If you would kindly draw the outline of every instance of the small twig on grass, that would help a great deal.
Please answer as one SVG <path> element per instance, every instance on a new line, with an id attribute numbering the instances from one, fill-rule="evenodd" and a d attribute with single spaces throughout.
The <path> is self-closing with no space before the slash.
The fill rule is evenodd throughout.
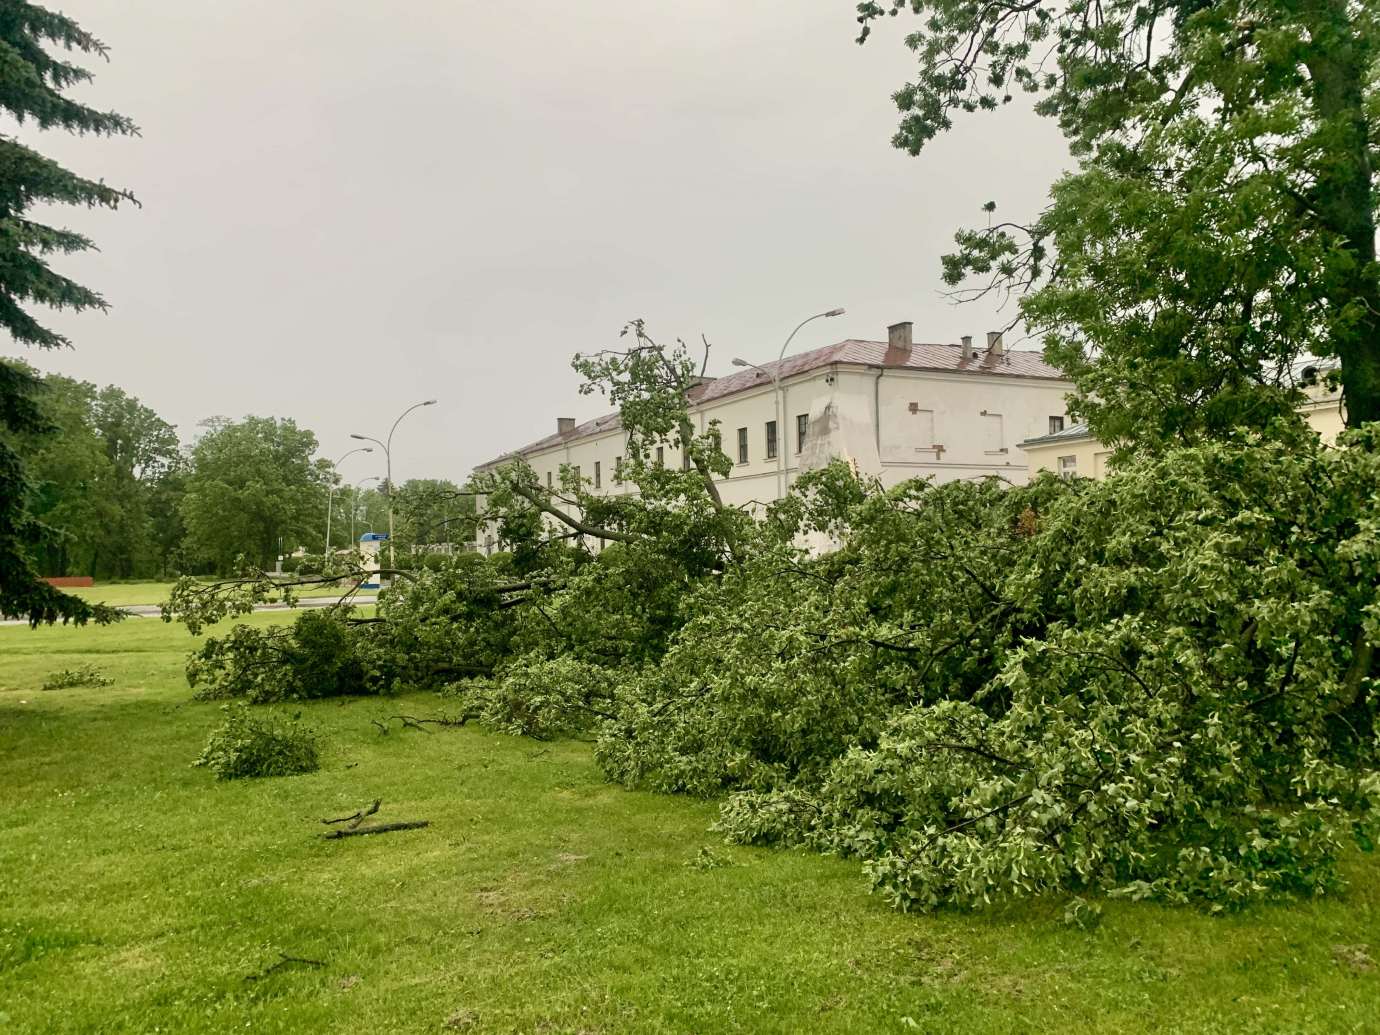
<path id="1" fill-rule="evenodd" d="M 323 967 L 327 964 L 323 961 L 289 955 L 280 952 L 278 961 L 270 965 L 258 973 L 246 976 L 244 980 L 249 981 L 261 980 L 290 964 L 296 963 L 316 967 Z"/>
<path id="2" fill-rule="evenodd" d="M 377 727 L 382 735 L 387 735 L 389 732 L 389 728 L 386 724 L 375 719 L 370 719 L 371 723 Z"/>
<path id="3" fill-rule="evenodd" d="M 452 718 L 447 716 L 422 718 L 410 715 L 398 715 L 388 716 L 389 720 L 395 719 L 399 720 L 403 728 L 414 728 L 428 733 L 433 732 L 425 728 L 428 724 L 446 727 L 463 727 L 471 720 L 479 718 L 478 713 L 466 713 L 457 718 Z M 376 720 L 371 720 L 375 724 L 386 730 L 385 726 Z"/>
<path id="4" fill-rule="evenodd" d="M 526 754 L 526 757 L 529 761 L 537 759 L 550 754 L 550 748 L 543 748 L 534 752 Z"/>
<path id="5" fill-rule="evenodd" d="M 336 818 L 322 818 L 321 823 L 329 825 L 349 822 L 352 828 L 359 826 L 363 819 L 378 812 L 381 805 L 381 799 L 375 799 L 368 808 L 361 809 L 350 815 Z"/>
<path id="6" fill-rule="evenodd" d="M 420 829 L 429 826 L 429 821 L 422 820 L 380 824 L 368 826 L 337 829 L 322 835 L 323 839 L 337 839 L 354 836 L 362 836 L 400 830 Z"/>

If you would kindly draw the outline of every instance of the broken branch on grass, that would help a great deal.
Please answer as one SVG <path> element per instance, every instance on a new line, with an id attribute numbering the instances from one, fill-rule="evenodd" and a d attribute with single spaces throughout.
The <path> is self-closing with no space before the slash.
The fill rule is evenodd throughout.
<path id="1" fill-rule="evenodd" d="M 258 973 L 246 976 L 245 981 L 254 981 L 261 980 L 281 969 L 291 964 L 299 964 L 317 967 L 323 967 L 327 964 L 323 961 L 288 955 L 280 952 L 278 960 Z"/>
<path id="2" fill-rule="evenodd" d="M 463 727 L 470 721 L 480 718 L 479 713 L 466 713 L 457 718 L 444 716 L 423 718 L 409 715 L 398 715 L 388 716 L 389 720 L 395 719 L 399 720 L 403 728 L 414 728 L 429 733 L 433 731 L 425 728 L 427 724 L 445 727 Z M 376 720 L 370 720 L 384 732 L 388 732 L 388 727 Z"/>
<path id="3" fill-rule="evenodd" d="M 381 805 L 381 799 L 376 799 L 366 808 L 361 809 L 350 815 L 336 818 L 322 818 L 321 823 L 328 825 L 350 822 L 351 827 L 357 827 L 363 819 L 378 812 Z"/>
<path id="4" fill-rule="evenodd" d="M 362 836 L 393 831 L 425 828 L 429 825 L 429 821 L 407 821 L 337 829 L 321 835 L 323 839 L 338 839 L 355 836 Z"/>

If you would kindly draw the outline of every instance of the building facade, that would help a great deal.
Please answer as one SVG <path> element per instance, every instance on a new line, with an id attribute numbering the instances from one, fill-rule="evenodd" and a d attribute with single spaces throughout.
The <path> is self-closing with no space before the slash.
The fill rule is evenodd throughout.
<path id="1" fill-rule="evenodd" d="M 716 482 L 725 504 L 743 506 L 768 503 L 785 495 L 800 474 L 842 458 L 888 487 L 917 476 L 942 481 L 996 475 L 1018 484 L 1026 482 L 1030 469 L 1019 443 L 1064 426 L 1065 396 L 1073 386 L 1037 353 L 1005 349 L 1001 333 L 989 333 L 985 348 L 975 348 L 970 337 L 951 345 L 914 343 L 911 323 L 891 325 L 886 341 L 849 340 L 701 383 L 689 392 L 690 414 L 702 434 L 717 420 L 723 448 L 734 464 L 728 476 Z M 476 474 L 491 472 L 518 458 L 525 459 L 545 485 L 558 485 L 562 464 L 574 467 L 591 492 L 610 494 L 635 491 L 618 477 L 627 442 L 617 413 L 582 423 L 560 417 L 555 433 L 476 467 Z M 657 458 L 669 465 L 683 463 L 679 450 L 669 442 L 656 447 Z M 492 528 L 479 531 L 479 548 L 489 553 L 499 547 Z"/>
<path id="2" fill-rule="evenodd" d="M 1020 447 L 1026 458 L 1030 474 L 1052 470 L 1066 477 L 1079 476 L 1101 479 L 1108 475 L 1112 450 L 1093 435 L 1085 424 L 1071 424 L 1058 431 L 1021 442 Z M 1334 388 L 1319 384 L 1305 388 L 1308 399 L 1298 410 L 1325 443 L 1334 444 L 1345 427 L 1345 417 L 1340 392 Z"/>

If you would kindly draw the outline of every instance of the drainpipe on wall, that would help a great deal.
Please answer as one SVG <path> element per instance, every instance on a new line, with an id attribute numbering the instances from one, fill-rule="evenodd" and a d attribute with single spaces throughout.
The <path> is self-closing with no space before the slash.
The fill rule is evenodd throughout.
<path id="1" fill-rule="evenodd" d="M 878 457 L 879 475 L 881 470 L 882 464 L 880 427 L 880 398 L 879 389 L 880 381 L 885 372 L 885 368 L 878 368 L 874 381 L 874 425 L 875 443 Z"/>

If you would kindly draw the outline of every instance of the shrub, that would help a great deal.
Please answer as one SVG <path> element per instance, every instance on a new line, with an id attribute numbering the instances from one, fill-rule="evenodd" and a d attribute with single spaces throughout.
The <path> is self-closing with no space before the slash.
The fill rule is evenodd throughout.
<path id="1" fill-rule="evenodd" d="M 235 625 L 224 637 L 211 637 L 188 657 L 186 676 L 200 699 L 242 698 L 255 703 L 381 692 L 382 687 L 361 657 L 361 640 L 347 626 L 349 609 L 330 607 L 303 611 L 291 627 Z"/>
<path id="2" fill-rule="evenodd" d="M 316 771 L 320 767 L 316 735 L 296 720 L 273 715 L 252 714 L 245 704 L 223 705 L 224 721 L 211 734 L 203 751 L 193 766 L 209 768 L 219 780 L 291 775 Z"/>
<path id="3" fill-rule="evenodd" d="M 61 670 L 51 673 L 42 685 L 42 690 L 54 690 L 85 686 L 100 687 L 113 685 L 113 680 L 105 675 L 95 665 L 87 664 Z"/>

